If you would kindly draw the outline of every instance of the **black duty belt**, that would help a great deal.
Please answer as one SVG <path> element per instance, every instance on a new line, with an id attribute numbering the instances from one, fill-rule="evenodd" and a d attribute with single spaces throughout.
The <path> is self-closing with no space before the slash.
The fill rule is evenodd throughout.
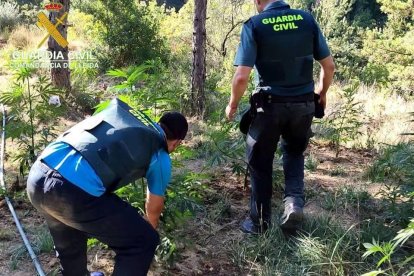
<path id="1" fill-rule="evenodd" d="M 261 92 L 263 93 L 257 93 L 257 94 L 261 99 L 262 103 L 266 104 L 267 103 L 288 103 L 307 102 L 314 101 L 314 92 L 302 95 L 294 96 L 280 96 Z"/>

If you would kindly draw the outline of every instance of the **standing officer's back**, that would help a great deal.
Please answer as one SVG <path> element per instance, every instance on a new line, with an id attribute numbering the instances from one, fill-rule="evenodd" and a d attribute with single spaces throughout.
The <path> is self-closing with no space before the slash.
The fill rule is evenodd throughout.
<path id="1" fill-rule="evenodd" d="M 252 108 L 256 115 L 249 128 L 247 135 L 247 156 L 251 178 L 250 217 L 242 223 L 242 231 L 253 233 L 261 232 L 267 229 L 271 221 L 272 165 L 278 141 L 282 137 L 283 166 L 285 178 L 285 186 L 284 197 L 285 209 L 280 226 L 285 229 L 296 229 L 302 220 L 304 201 L 304 152 L 308 144 L 311 125 L 315 110 L 314 99 L 314 92 L 320 95 L 319 103 L 324 108 L 326 104 L 326 93 L 332 81 L 334 70 L 334 64 L 329 49 L 317 23 L 310 14 L 304 11 L 292 9 L 284 1 L 266 0 L 254 0 L 259 14 L 252 17 L 243 26 L 240 43 L 235 62 L 237 69 L 232 82 L 232 94 L 225 112 L 228 118 L 233 119 L 240 99 L 246 90 L 251 70 L 255 66 L 257 84 L 251 100 Z M 318 85 L 315 92 L 313 76 L 313 59 L 321 64 L 321 73 Z"/>
<path id="2" fill-rule="evenodd" d="M 283 2 L 277 1 L 269 6 L 266 10 L 250 19 L 246 24 L 249 24 L 253 32 L 257 47 L 257 52 L 255 65 L 259 75 L 259 86 L 270 86 L 274 95 L 291 96 L 306 94 L 310 94 L 314 90 L 313 75 L 314 41 L 313 37 L 318 35 L 318 28 L 312 16 L 304 11 L 289 9 L 289 6 Z M 317 50 L 315 59 L 320 59 L 320 55 L 324 55 L 329 54 L 327 48 L 319 54 Z"/>

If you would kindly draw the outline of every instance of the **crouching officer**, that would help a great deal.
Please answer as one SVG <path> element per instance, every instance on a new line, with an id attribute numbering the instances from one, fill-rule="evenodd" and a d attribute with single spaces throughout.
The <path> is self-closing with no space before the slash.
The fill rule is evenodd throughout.
<path id="1" fill-rule="evenodd" d="M 315 110 L 314 99 L 313 60 L 316 59 L 321 64 L 321 73 L 316 93 L 320 95 L 319 104 L 326 108 L 326 94 L 333 78 L 334 64 L 327 45 L 318 25 L 310 14 L 304 11 L 292 9 L 284 1 L 264 0 L 254 0 L 259 14 L 252 17 L 243 25 L 241 40 L 234 64 L 238 66 L 232 82 L 232 93 L 226 111 L 227 117 L 231 120 L 236 112 L 240 99 L 246 90 L 251 70 L 255 67 L 258 80 L 257 93 L 253 98 L 256 115 L 250 126 L 247 137 L 247 156 L 251 177 L 250 217 L 242 223 L 242 231 L 252 233 L 258 233 L 267 229 L 271 221 L 272 167 L 275 152 L 280 136 L 282 137 L 281 147 L 283 154 L 283 166 L 285 178 L 284 203 L 285 207 L 280 226 L 285 229 L 298 229 L 303 217 L 304 197 L 304 152 L 308 144 L 311 124 Z"/>
<path id="2" fill-rule="evenodd" d="M 164 194 L 171 176 L 171 162 L 169 154 L 177 148 L 185 137 L 189 126 L 184 116 L 177 112 L 168 112 L 163 115 L 157 125 L 142 113 L 132 110 L 125 102 L 115 99 L 103 111 L 82 121 L 64 133 L 54 142 L 46 148 L 31 168 L 27 183 L 27 191 L 32 204 L 45 216 L 65 276 L 69 275 L 80 276 L 89 275 L 87 268 L 87 237 L 93 237 L 108 245 L 116 254 L 113 275 L 127 276 L 132 275 L 146 275 L 153 257 L 159 238 L 156 228 L 164 205 Z M 146 177 L 148 185 L 145 217 L 140 216 L 136 209 L 112 192 L 141 177 Z"/>

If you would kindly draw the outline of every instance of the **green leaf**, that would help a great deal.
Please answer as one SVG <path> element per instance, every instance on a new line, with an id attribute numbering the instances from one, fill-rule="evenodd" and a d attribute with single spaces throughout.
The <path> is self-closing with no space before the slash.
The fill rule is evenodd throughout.
<path id="1" fill-rule="evenodd" d="M 385 273 L 381 270 L 375 270 L 377 271 L 373 271 L 360 275 L 363 276 L 374 276 L 382 274 L 383 274 Z"/>
<path id="2" fill-rule="evenodd" d="M 103 102 L 102 102 L 98 104 L 98 105 L 94 107 L 95 110 L 94 115 L 102 111 L 108 107 L 110 102 L 110 100 L 108 100 Z"/>
<path id="3" fill-rule="evenodd" d="M 132 107 L 134 106 L 133 102 L 133 98 L 131 96 L 127 95 L 121 95 L 117 97 L 119 98 L 118 99 L 124 102 L 130 106 Z"/>
<path id="4" fill-rule="evenodd" d="M 410 223 L 408 225 L 405 229 L 400 230 L 397 235 L 393 240 L 394 240 L 396 245 L 401 245 L 405 243 L 410 237 L 414 235 L 414 219 L 411 219 Z"/>
<path id="5" fill-rule="evenodd" d="M 413 261 L 414 259 L 414 255 L 413 255 L 409 257 L 404 260 L 401 264 L 401 266 L 404 266 L 409 263 Z M 410 272 L 413 273 L 414 273 L 414 271 Z M 408 274 L 410 275 L 412 274 Z"/>
<path id="6" fill-rule="evenodd" d="M 128 75 L 127 82 L 132 85 L 136 83 L 139 80 L 144 80 L 146 77 L 147 76 L 143 73 L 152 66 L 149 65 L 141 65 L 137 67 L 136 68 L 129 76 Z"/>
<path id="7" fill-rule="evenodd" d="M 113 87 L 118 90 L 129 89 L 130 87 L 131 86 L 127 83 L 124 83 L 116 85 Z"/>
<path id="8" fill-rule="evenodd" d="M 123 71 L 120 69 L 114 69 L 116 70 L 111 70 L 107 71 L 106 75 L 109 76 L 114 77 L 123 78 L 127 79 L 128 77 L 127 73 Z"/>
<path id="9" fill-rule="evenodd" d="M 390 259 L 390 255 L 387 255 L 383 256 L 379 262 L 378 260 L 377 267 L 381 266 L 381 264 Z"/>
<path id="10" fill-rule="evenodd" d="M 24 97 L 24 89 L 20 86 L 15 86 L 11 91 L 3 92 L 0 96 L 0 102 L 7 105 L 12 105 L 18 103 L 22 101 Z"/>

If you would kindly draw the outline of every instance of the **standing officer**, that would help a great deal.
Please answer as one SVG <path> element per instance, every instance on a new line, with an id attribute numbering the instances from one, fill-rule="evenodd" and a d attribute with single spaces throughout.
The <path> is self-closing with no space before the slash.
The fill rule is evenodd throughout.
<path id="1" fill-rule="evenodd" d="M 28 195 L 32 203 L 45 217 L 54 241 L 55 247 L 63 269 L 63 275 L 84 276 L 89 274 L 87 267 L 87 237 L 93 237 L 106 244 L 116 253 L 113 276 L 146 275 L 153 257 L 159 238 L 156 228 L 164 205 L 164 194 L 171 176 L 171 162 L 169 153 L 175 150 L 186 136 L 188 125 L 184 116 L 177 112 L 169 112 L 163 115 L 157 125 L 142 113 L 135 111 L 122 101 L 115 99 L 103 111 L 82 121 L 67 131 L 45 149 L 30 170 L 27 186 Z M 144 218 L 139 215 L 137 210 L 113 193 L 117 189 L 128 184 L 141 177 L 146 177 L 148 185 L 146 206 L 146 214 Z"/>
<path id="2" fill-rule="evenodd" d="M 253 0 L 259 14 L 252 17 L 243 25 L 241 40 L 235 60 L 236 71 L 232 83 L 232 93 L 226 111 L 228 119 L 233 119 L 240 100 L 246 90 L 251 70 L 255 67 L 258 79 L 258 85 L 252 99 L 254 108 L 257 113 L 249 129 L 247 137 L 247 156 L 251 177 L 250 217 L 243 222 L 241 228 L 246 233 L 260 233 L 267 229 L 271 221 L 272 165 L 279 137 L 282 136 L 283 167 L 285 178 L 284 203 L 285 207 L 281 222 L 282 229 L 298 229 L 303 218 L 304 196 L 304 152 L 308 143 L 311 124 L 315 110 L 314 99 L 313 60 L 317 60 L 321 66 L 320 78 L 316 91 L 320 96 L 319 103 L 325 108 L 327 91 L 332 81 L 335 67 L 326 42 L 314 18 L 308 12 L 292 9 L 284 1 L 266 0 Z"/>

